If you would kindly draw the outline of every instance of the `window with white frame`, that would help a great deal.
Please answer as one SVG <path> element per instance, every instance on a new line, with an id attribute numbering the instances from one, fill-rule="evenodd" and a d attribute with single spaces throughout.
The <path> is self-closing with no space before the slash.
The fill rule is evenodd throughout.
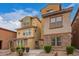
<path id="1" fill-rule="evenodd" d="M 25 36 L 31 35 L 31 29 L 26 29 L 23 33 L 24 37 Z"/>
<path id="2" fill-rule="evenodd" d="M 52 23 L 62 21 L 62 17 L 52 17 L 50 23 Z"/>
<path id="3" fill-rule="evenodd" d="M 61 38 L 59 37 L 54 37 L 53 39 L 52 37 L 51 44 L 51 45 L 56 46 L 61 46 Z"/>
<path id="4" fill-rule="evenodd" d="M 56 17 L 52 17 L 50 20 L 50 28 L 54 29 L 52 28 L 58 28 L 62 27 L 63 23 L 62 25 L 62 17 L 60 16 Z"/>
<path id="5" fill-rule="evenodd" d="M 62 21 L 62 17 L 57 17 L 56 20 L 56 22 Z"/>
<path id="6" fill-rule="evenodd" d="M 51 23 L 54 23 L 56 21 L 55 18 L 51 18 Z"/>

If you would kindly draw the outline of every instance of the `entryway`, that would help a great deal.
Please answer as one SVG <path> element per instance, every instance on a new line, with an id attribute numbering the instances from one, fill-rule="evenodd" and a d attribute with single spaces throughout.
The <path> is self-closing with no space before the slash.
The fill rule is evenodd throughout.
<path id="1" fill-rule="evenodd" d="M 2 49 L 2 40 L 0 40 L 0 49 Z"/>

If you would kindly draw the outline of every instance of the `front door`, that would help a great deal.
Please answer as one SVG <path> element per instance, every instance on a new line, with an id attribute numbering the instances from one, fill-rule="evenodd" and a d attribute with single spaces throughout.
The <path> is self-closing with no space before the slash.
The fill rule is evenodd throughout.
<path id="1" fill-rule="evenodd" d="M 35 48 L 38 49 L 39 49 L 39 41 L 35 41 Z"/>
<path id="2" fill-rule="evenodd" d="M 0 49 L 2 49 L 2 41 L 0 39 Z"/>

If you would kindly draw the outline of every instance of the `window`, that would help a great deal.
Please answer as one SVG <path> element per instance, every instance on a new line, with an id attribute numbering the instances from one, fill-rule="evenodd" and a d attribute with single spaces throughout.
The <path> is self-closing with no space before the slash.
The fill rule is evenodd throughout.
<path id="1" fill-rule="evenodd" d="M 29 36 L 31 33 L 31 29 L 29 29 Z"/>
<path id="2" fill-rule="evenodd" d="M 61 46 L 61 41 L 60 37 L 57 37 L 57 46 Z"/>
<path id="3" fill-rule="evenodd" d="M 56 20 L 57 22 L 62 21 L 62 17 L 57 17 Z"/>
<path id="4" fill-rule="evenodd" d="M 51 18 L 51 23 L 54 23 L 55 22 L 55 18 Z"/>
<path id="5" fill-rule="evenodd" d="M 24 31 L 23 35 L 27 36 L 30 35 L 31 35 L 31 29 L 28 29 Z"/>
<path id="6" fill-rule="evenodd" d="M 50 28 L 58 28 L 62 27 L 62 17 L 54 17 L 50 19 Z"/>
<path id="7" fill-rule="evenodd" d="M 24 18 L 21 24 L 22 24 L 22 27 L 26 27 L 31 25 L 31 19 L 29 17 L 25 17 L 27 18 Z"/>
<path id="8" fill-rule="evenodd" d="M 59 37 L 54 37 L 53 39 L 52 37 L 51 44 L 54 46 L 61 46 L 61 38 Z"/>
<path id="9" fill-rule="evenodd" d="M 20 32 L 18 32 L 18 35 L 20 35 Z"/>
<path id="10" fill-rule="evenodd" d="M 55 45 L 55 38 L 53 38 L 51 43 L 54 47 Z"/>
<path id="11" fill-rule="evenodd" d="M 23 32 L 23 35 L 25 35 L 25 32 Z"/>

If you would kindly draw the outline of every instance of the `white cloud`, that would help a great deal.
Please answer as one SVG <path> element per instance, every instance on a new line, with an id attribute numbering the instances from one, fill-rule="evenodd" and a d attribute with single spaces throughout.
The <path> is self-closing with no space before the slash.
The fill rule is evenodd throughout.
<path id="1" fill-rule="evenodd" d="M 14 31 L 15 29 L 20 27 L 20 23 L 19 20 L 25 16 L 34 16 L 39 15 L 39 12 L 34 10 L 31 8 L 26 8 L 25 10 L 21 9 L 20 10 L 14 9 L 13 8 L 14 11 L 9 13 L 5 13 L 0 15 L 0 27 L 6 28 Z"/>
<path id="2" fill-rule="evenodd" d="M 16 28 L 20 27 L 20 24 L 18 20 L 16 21 L 11 21 L 13 20 L 9 21 L 4 20 L 4 18 L 2 19 L 0 19 L 0 27 L 4 28 L 15 31 Z M 1 16 L 0 15 L 0 17 L 1 17 Z"/>
<path id="3" fill-rule="evenodd" d="M 0 21 L 4 18 L 0 16 Z"/>

